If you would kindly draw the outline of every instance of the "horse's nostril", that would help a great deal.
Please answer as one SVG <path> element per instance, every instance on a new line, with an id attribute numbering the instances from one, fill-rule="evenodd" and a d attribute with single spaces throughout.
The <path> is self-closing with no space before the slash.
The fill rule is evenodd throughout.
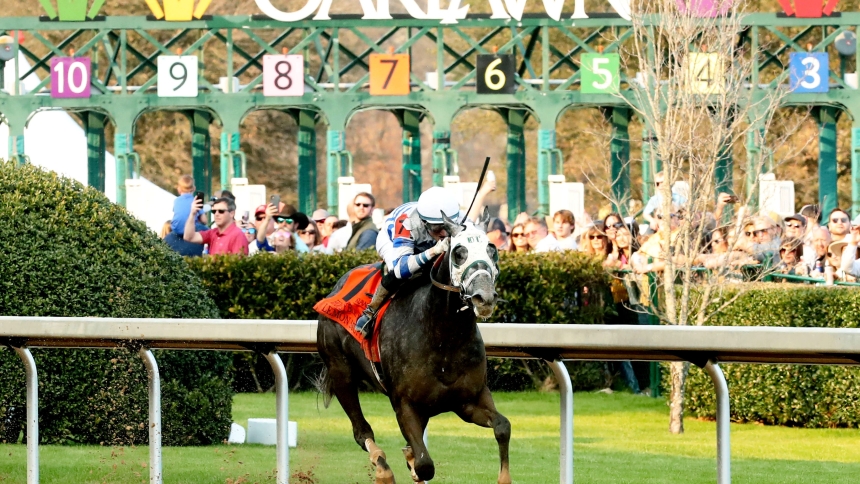
<path id="1" fill-rule="evenodd" d="M 484 303 L 484 298 L 479 294 L 475 294 L 472 298 L 474 302 L 475 303 L 480 305 Z"/>

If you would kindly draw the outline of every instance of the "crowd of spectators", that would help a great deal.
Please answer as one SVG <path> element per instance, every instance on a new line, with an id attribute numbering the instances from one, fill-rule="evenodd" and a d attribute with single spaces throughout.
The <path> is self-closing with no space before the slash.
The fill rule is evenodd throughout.
<path id="1" fill-rule="evenodd" d="M 576 217 L 570 210 L 560 210 L 548 217 L 537 217 L 522 213 L 511 223 L 499 218 L 492 219 L 488 229 L 489 240 L 502 251 L 522 252 L 579 251 L 601 259 L 606 268 L 641 274 L 663 271 L 670 260 L 677 266 L 691 265 L 708 269 L 738 269 L 749 266 L 764 267 L 774 273 L 832 281 L 856 281 L 860 274 L 860 261 L 857 248 L 860 243 L 860 217 L 852 223 L 846 210 L 838 208 L 822 215 L 817 205 L 805 205 L 799 213 L 783 217 L 764 211 L 753 213 L 746 207 L 738 205 L 738 198 L 728 193 L 720 193 L 711 211 L 687 213 L 685 195 L 672 192 L 670 203 L 664 203 L 660 188 L 665 181 L 662 172 L 655 176 L 656 195 L 650 198 L 639 213 L 626 217 L 614 212 L 600 214 L 593 219 L 587 215 Z M 363 192 L 356 195 L 347 208 L 348 220 L 342 220 L 323 209 L 317 209 L 309 217 L 288 203 L 278 202 L 256 207 L 252 220 L 248 212 L 237 218 L 234 196 L 228 191 L 217 192 L 208 202 L 200 199 L 190 175 L 179 177 L 173 216 L 164 226 L 162 237 L 169 246 L 183 255 L 280 253 L 288 251 L 331 254 L 348 249 L 362 250 L 374 247 L 378 229 L 371 218 L 377 202 L 372 194 Z M 496 188 L 494 181 L 484 184 L 474 201 L 481 208 L 486 196 Z"/>

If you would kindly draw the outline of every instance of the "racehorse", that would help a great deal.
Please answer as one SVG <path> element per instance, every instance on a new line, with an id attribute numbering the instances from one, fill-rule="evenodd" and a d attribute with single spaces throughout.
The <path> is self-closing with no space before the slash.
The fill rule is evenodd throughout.
<path id="1" fill-rule="evenodd" d="M 358 396 L 359 384 L 365 379 L 389 397 L 406 444 L 403 452 L 415 483 L 434 478 L 435 467 L 422 438 L 429 419 L 442 413 L 453 412 L 466 422 L 493 428 L 501 460 L 498 484 L 511 484 L 508 452 L 511 428 L 509 420 L 496 410 L 486 379 L 487 362 L 484 344 L 475 320 L 492 316 L 496 304 L 495 280 L 498 274 L 498 252 L 485 235 L 490 217 L 486 210 L 477 225 L 459 225 L 443 215 L 445 228 L 450 237 L 449 251 L 428 270 L 432 284 L 424 284 L 408 294 L 395 295 L 383 317 L 377 322 L 381 371 L 378 376 L 357 341 L 339 324 L 324 316 L 319 317 L 317 348 L 327 369 L 320 384 L 326 408 L 334 394 L 350 419 L 355 440 L 370 456 L 370 460 L 376 467 L 375 484 L 394 484 L 394 476 L 383 452 L 375 442 L 373 430 L 363 415 Z M 345 281 L 343 277 L 334 292 L 338 291 Z"/>

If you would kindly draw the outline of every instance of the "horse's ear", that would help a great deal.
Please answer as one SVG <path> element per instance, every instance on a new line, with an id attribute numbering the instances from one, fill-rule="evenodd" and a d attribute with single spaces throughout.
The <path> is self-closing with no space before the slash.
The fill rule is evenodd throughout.
<path id="1" fill-rule="evenodd" d="M 486 234 L 489 226 L 490 218 L 489 209 L 485 206 L 482 214 L 479 218 L 477 222 L 476 227 L 480 229 Z"/>
<path id="2" fill-rule="evenodd" d="M 463 229 L 461 225 L 456 222 L 452 220 L 443 212 L 442 214 L 443 222 L 445 228 L 449 236 L 453 237 L 460 233 Z"/>

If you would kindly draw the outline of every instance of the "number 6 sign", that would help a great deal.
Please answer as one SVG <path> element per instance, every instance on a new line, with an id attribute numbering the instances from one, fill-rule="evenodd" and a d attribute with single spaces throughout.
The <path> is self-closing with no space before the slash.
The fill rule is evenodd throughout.
<path id="1" fill-rule="evenodd" d="M 265 55 L 263 58 L 263 92 L 265 97 L 290 96 L 302 96 L 304 93 L 304 64 L 302 55 Z"/>
<path id="2" fill-rule="evenodd" d="M 87 57 L 56 57 L 51 59 L 51 97 L 56 98 L 89 98 L 91 94 L 91 60 Z"/>
<path id="3" fill-rule="evenodd" d="M 479 94 L 514 94 L 517 87 L 515 81 L 516 68 L 514 55 L 506 54 L 502 55 L 490 54 L 482 54 L 477 56 L 476 73 L 477 74 L 476 91 Z"/>

